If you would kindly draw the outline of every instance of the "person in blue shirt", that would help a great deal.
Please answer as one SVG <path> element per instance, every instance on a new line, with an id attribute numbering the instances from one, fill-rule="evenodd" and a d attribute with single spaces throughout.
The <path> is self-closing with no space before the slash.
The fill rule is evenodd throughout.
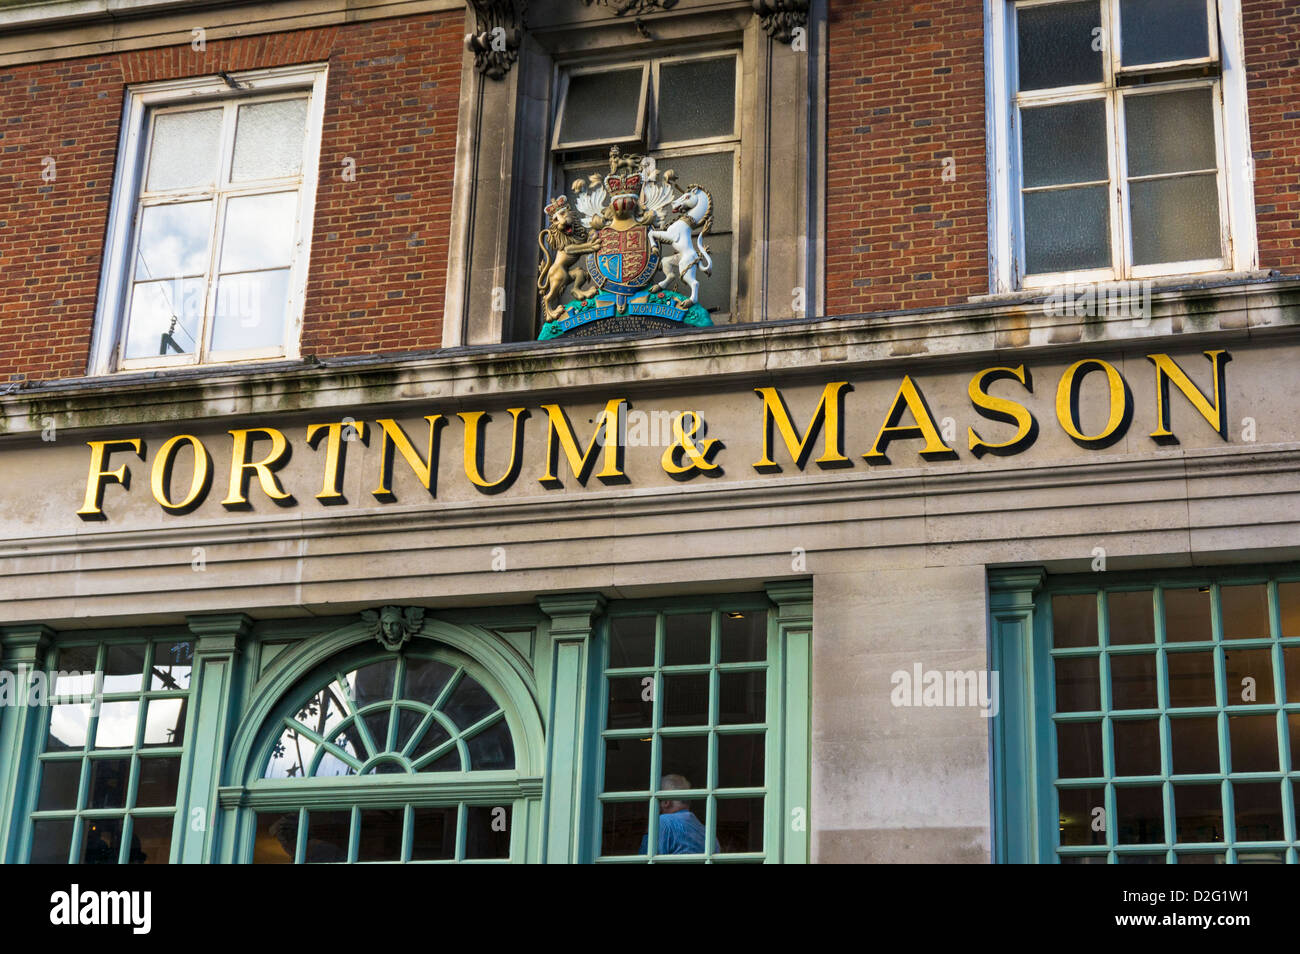
<path id="1" fill-rule="evenodd" d="M 672 799 L 661 799 L 656 854 L 702 854 L 705 850 L 706 833 L 704 826 L 691 810 L 688 802 Z M 660 790 L 667 791 L 685 790 L 692 788 L 689 782 L 683 775 L 671 774 L 661 778 Z M 645 855 L 648 845 L 648 834 L 641 840 L 640 853 Z M 720 852 L 720 846 L 715 838 L 713 851 Z"/>

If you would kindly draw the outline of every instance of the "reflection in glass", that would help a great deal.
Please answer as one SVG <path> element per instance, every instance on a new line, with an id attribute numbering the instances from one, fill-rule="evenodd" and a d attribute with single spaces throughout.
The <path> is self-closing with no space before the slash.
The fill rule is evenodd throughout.
<path id="1" fill-rule="evenodd" d="M 227 275 L 219 278 L 211 345 L 212 351 L 227 351 L 276 347 L 282 345 L 289 292 L 289 268 Z"/>
<path id="2" fill-rule="evenodd" d="M 84 837 L 80 860 L 84 864 L 117 864 L 119 856 L 123 818 L 95 818 L 84 820 Z"/>
<path id="3" fill-rule="evenodd" d="M 510 769 L 514 767 L 514 756 L 513 745 L 509 728 L 505 720 L 501 719 L 495 724 L 473 736 L 467 743 L 471 770 L 495 770 Z"/>
<path id="4" fill-rule="evenodd" d="M 315 694 L 295 713 L 294 718 L 308 728 L 325 738 L 347 717 L 348 713 L 342 693 L 337 683 L 332 682 Z"/>
<path id="5" fill-rule="evenodd" d="M 348 857 L 348 850 L 351 815 L 351 811 L 334 811 L 330 812 L 308 812 L 308 837 L 305 856 L 306 863 L 324 863 L 345 862 Z"/>
<path id="6" fill-rule="evenodd" d="M 345 690 L 356 709 L 364 708 L 374 702 L 392 699 L 396 665 L 396 661 L 389 659 L 363 667 L 348 674 L 345 678 Z"/>
<path id="7" fill-rule="evenodd" d="M 1058 789 L 1060 842 L 1064 846 L 1089 845 L 1104 845 L 1106 841 L 1105 831 L 1095 829 L 1094 823 L 1105 809 L 1104 789 L 1100 787 L 1083 788 L 1062 788 Z"/>
<path id="8" fill-rule="evenodd" d="M 162 758 L 140 758 L 137 785 L 136 807 L 167 807 L 175 804 L 180 774 L 180 757 L 166 757 Z"/>
<path id="9" fill-rule="evenodd" d="M 80 759 L 73 760 L 46 760 L 41 765 L 40 793 L 37 807 L 37 811 L 58 810 L 71 810 L 77 808 L 77 803 L 82 763 Z"/>
<path id="10" fill-rule="evenodd" d="M 193 645 L 187 641 L 154 643 L 154 653 L 150 688 L 156 690 L 180 690 L 189 689 L 193 656 Z"/>
<path id="11" fill-rule="evenodd" d="M 360 813 L 360 822 L 358 852 L 358 862 L 392 862 L 401 860 L 404 822 L 404 808 L 392 809 L 363 809 Z"/>
<path id="12" fill-rule="evenodd" d="M 145 647 L 141 645 L 112 645 L 107 648 L 104 670 L 103 692 L 108 693 L 138 691 L 142 685 Z"/>
<path id="13" fill-rule="evenodd" d="M 140 704 L 136 701 L 104 703 L 100 708 L 94 744 L 95 748 L 113 748 L 132 747 L 135 743 L 137 725 Z"/>
<path id="14" fill-rule="evenodd" d="M 415 658 L 407 660 L 404 697 L 430 705 L 435 703 L 454 671 L 451 666 L 436 660 Z"/>
<path id="15" fill-rule="evenodd" d="M 227 203 L 220 272 L 224 274 L 287 266 L 291 261 L 298 201 L 298 192 L 283 192 L 231 198 Z"/>
<path id="16" fill-rule="evenodd" d="M 311 760 L 315 753 L 316 745 L 313 741 L 292 728 L 286 728 L 275 745 L 265 773 L 265 778 L 287 778 L 304 777 L 310 767 Z"/>
<path id="17" fill-rule="evenodd" d="M 86 743 L 91 710 L 91 704 L 63 704 L 52 706 L 46 751 L 51 752 L 83 749 Z"/>
<path id="18" fill-rule="evenodd" d="M 447 716 L 463 731 L 497 711 L 497 705 L 485 688 L 467 674 L 463 674 L 443 709 Z"/>
<path id="19" fill-rule="evenodd" d="M 174 820 L 171 816 L 162 817 L 132 816 L 132 840 L 127 863 L 136 864 L 165 864 L 169 862 L 172 832 Z"/>
<path id="20" fill-rule="evenodd" d="M 30 856 L 30 864 L 64 864 L 68 863 L 72 845 L 74 819 L 43 819 L 32 821 L 32 846 Z"/>
<path id="21" fill-rule="evenodd" d="M 132 292 L 125 353 L 127 359 L 178 353 L 192 353 L 197 349 L 204 304 L 204 282 L 202 278 L 179 279 L 136 283 Z"/>
<path id="22" fill-rule="evenodd" d="M 53 685 L 55 694 L 61 696 L 86 696 L 93 692 L 94 686 L 98 646 L 88 646 L 60 650 L 58 657 L 57 669 Z"/>
<path id="23" fill-rule="evenodd" d="M 185 724 L 186 699 L 151 699 L 148 704 L 143 746 L 178 746 L 182 744 Z"/>
<path id="24" fill-rule="evenodd" d="M 88 803 L 87 807 L 92 809 L 125 807 L 129 780 L 130 758 L 91 759 L 91 773 Z"/>
<path id="25" fill-rule="evenodd" d="M 414 807 L 413 812 L 413 829 L 412 861 L 455 859 L 458 809 L 455 805 L 434 807 Z"/>
<path id="26" fill-rule="evenodd" d="M 298 824 L 298 811 L 286 812 L 257 813 L 253 864 L 291 864 L 295 861 Z"/>
<path id="27" fill-rule="evenodd" d="M 430 723 L 419 741 L 410 754 L 410 759 L 415 760 L 433 751 L 452 737 L 441 723 L 434 719 Z"/>

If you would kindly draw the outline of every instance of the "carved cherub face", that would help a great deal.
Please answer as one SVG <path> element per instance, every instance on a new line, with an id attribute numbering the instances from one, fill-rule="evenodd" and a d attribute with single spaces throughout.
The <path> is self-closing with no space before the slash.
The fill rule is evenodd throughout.
<path id="1" fill-rule="evenodd" d="M 399 638 L 404 630 L 404 621 L 400 607 L 386 607 L 381 611 L 380 626 L 385 637 L 391 640 Z"/>

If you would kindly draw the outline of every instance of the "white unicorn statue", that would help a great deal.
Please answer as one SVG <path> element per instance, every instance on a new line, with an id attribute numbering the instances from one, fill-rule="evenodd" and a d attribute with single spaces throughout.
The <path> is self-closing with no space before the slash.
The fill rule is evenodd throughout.
<path id="1" fill-rule="evenodd" d="M 650 289 L 654 292 L 663 291 L 679 276 L 690 289 L 690 297 L 677 302 L 678 307 L 686 310 L 699 302 L 699 282 L 696 271 L 702 264 L 705 275 L 711 275 L 712 262 L 708 249 L 702 242 L 703 236 L 712 224 L 712 201 L 709 192 L 700 185 L 691 185 L 671 203 L 670 209 L 680 215 L 673 223 L 663 230 L 651 230 L 648 237 L 653 241 L 670 243 L 674 251 L 661 260 L 665 278 Z"/>

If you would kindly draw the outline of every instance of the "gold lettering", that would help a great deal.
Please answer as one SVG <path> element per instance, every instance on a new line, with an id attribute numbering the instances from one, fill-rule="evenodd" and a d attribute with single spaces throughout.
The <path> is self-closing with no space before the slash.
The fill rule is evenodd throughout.
<path id="1" fill-rule="evenodd" d="M 91 449 L 91 456 L 85 496 L 83 506 L 77 513 L 84 519 L 105 519 L 101 506 L 104 489 L 107 482 L 118 482 L 128 492 L 130 475 L 125 463 L 114 470 L 105 470 L 106 460 L 112 452 L 109 448 L 116 445 L 129 446 L 143 460 L 142 438 L 86 442 Z"/>
<path id="2" fill-rule="evenodd" d="M 163 508 L 175 512 L 186 512 L 198 503 L 208 490 L 211 476 L 211 459 L 202 442 L 195 436 L 182 434 L 172 437 L 162 445 L 152 466 L 151 487 L 153 497 Z M 171 501 L 168 495 L 170 480 L 177 450 L 182 442 L 189 442 L 194 453 L 193 473 L 189 491 L 183 499 L 177 502 Z"/>
<path id="3" fill-rule="evenodd" d="M 483 411 L 457 413 L 465 424 L 464 443 L 464 463 L 466 475 L 475 487 L 485 493 L 499 493 L 512 485 L 517 478 L 522 461 L 523 428 L 520 422 L 529 416 L 525 408 L 511 408 L 507 410 L 513 420 L 513 428 L 510 460 L 504 476 L 494 482 L 488 482 L 482 475 L 483 458 L 482 435 L 485 425 L 492 418 Z"/>
<path id="4" fill-rule="evenodd" d="M 597 421 L 597 428 L 585 452 L 579 453 L 576 438 L 566 414 L 557 404 L 542 405 L 549 418 L 547 445 L 547 472 L 539 482 L 550 489 L 562 488 L 563 484 L 557 476 L 559 453 L 562 448 L 578 484 L 585 485 L 598 455 L 597 446 L 604 445 L 604 465 L 596 477 L 606 484 L 625 483 L 627 479 L 622 470 L 623 448 L 620 440 L 622 415 L 626 399 L 617 398 L 609 401 Z"/>
<path id="5" fill-rule="evenodd" d="M 1149 435 L 1159 443 L 1178 443 L 1170 427 L 1169 383 L 1173 383 L 1192 405 L 1220 436 L 1226 439 L 1226 409 L 1222 400 L 1223 366 L 1230 357 L 1219 360 L 1226 352 L 1221 349 L 1203 352 L 1211 360 L 1213 380 L 1213 406 L 1183 370 L 1165 354 L 1148 354 L 1148 358 L 1156 367 L 1157 428 Z"/>
<path id="6" fill-rule="evenodd" d="M 1070 366 L 1061 378 L 1056 395 L 1056 414 L 1061 426 L 1072 439 L 1085 446 L 1101 447 L 1108 446 L 1121 438 L 1131 418 L 1132 405 L 1129 390 L 1118 370 L 1108 362 L 1098 359 L 1084 359 Z M 1088 373 L 1098 369 L 1104 370 L 1108 384 L 1109 418 L 1103 430 L 1093 436 L 1081 432 L 1078 401 L 1081 383 Z"/>
<path id="7" fill-rule="evenodd" d="M 918 452 L 925 459 L 935 459 L 956 458 L 957 454 L 954 450 L 943 443 L 924 398 L 920 391 L 909 376 L 905 376 L 882 426 L 869 452 L 863 456 L 872 464 L 886 464 L 890 462 L 884 451 L 892 440 L 922 438 L 926 439 L 926 446 Z M 905 411 L 909 411 L 917 423 L 913 425 L 899 424 Z"/>
<path id="8" fill-rule="evenodd" d="M 365 421 L 346 421 L 339 422 L 310 424 L 305 435 L 309 446 L 314 446 L 320 433 L 326 433 L 326 455 L 322 488 L 320 492 L 315 495 L 317 499 L 327 503 L 344 502 L 341 485 L 346 454 L 346 448 L 342 439 L 345 426 L 355 430 L 358 440 L 365 442 Z"/>
<path id="9" fill-rule="evenodd" d="M 1022 404 L 989 394 L 987 389 L 993 381 L 1005 377 L 1014 378 L 1032 392 L 1032 385 L 1023 364 L 1015 368 L 1005 367 L 988 368 L 977 373 L 971 380 L 968 387 L 968 394 L 973 405 L 982 416 L 990 420 L 1017 425 L 1017 431 L 1012 438 L 1002 443 L 995 444 L 984 441 L 973 428 L 968 428 L 968 447 L 977 458 L 989 452 L 1002 456 L 1018 453 L 1028 447 L 1036 437 L 1037 424 L 1030 412 Z"/>
<path id="10" fill-rule="evenodd" d="M 390 487 L 392 480 L 392 448 L 396 448 L 424 487 L 432 495 L 436 495 L 437 445 L 439 431 L 446 422 L 439 413 L 424 418 L 429 424 L 429 443 L 426 457 L 421 459 L 405 433 L 393 419 L 382 419 L 375 422 L 383 431 L 380 449 L 380 485 L 371 493 L 379 499 L 390 499 L 394 497 Z"/>
<path id="11" fill-rule="evenodd" d="M 232 509 L 249 507 L 246 495 L 249 472 L 255 472 L 262 490 L 269 499 L 293 503 L 292 496 L 283 490 L 272 470 L 273 467 L 283 466 L 289 455 L 288 443 L 283 433 L 276 429 L 267 427 L 229 430 L 233 438 L 230 479 L 227 497 L 222 501 L 223 505 Z M 264 435 L 270 438 L 272 447 L 268 455 L 260 461 L 251 463 L 247 460 L 250 435 Z"/>
<path id="12" fill-rule="evenodd" d="M 815 462 L 823 469 L 852 466 L 852 462 L 843 454 L 843 442 L 840 424 L 844 392 L 851 389 L 848 382 L 835 382 L 827 385 L 804 435 L 800 437 L 790 417 L 788 409 L 780 392 L 774 387 L 754 388 L 755 392 L 763 398 L 763 458 L 752 466 L 760 472 L 778 472 L 782 469 L 773 459 L 773 429 L 779 432 L 797 469 L 803 470 L 823 423 L 825 427 L 824 453 Z"/>

